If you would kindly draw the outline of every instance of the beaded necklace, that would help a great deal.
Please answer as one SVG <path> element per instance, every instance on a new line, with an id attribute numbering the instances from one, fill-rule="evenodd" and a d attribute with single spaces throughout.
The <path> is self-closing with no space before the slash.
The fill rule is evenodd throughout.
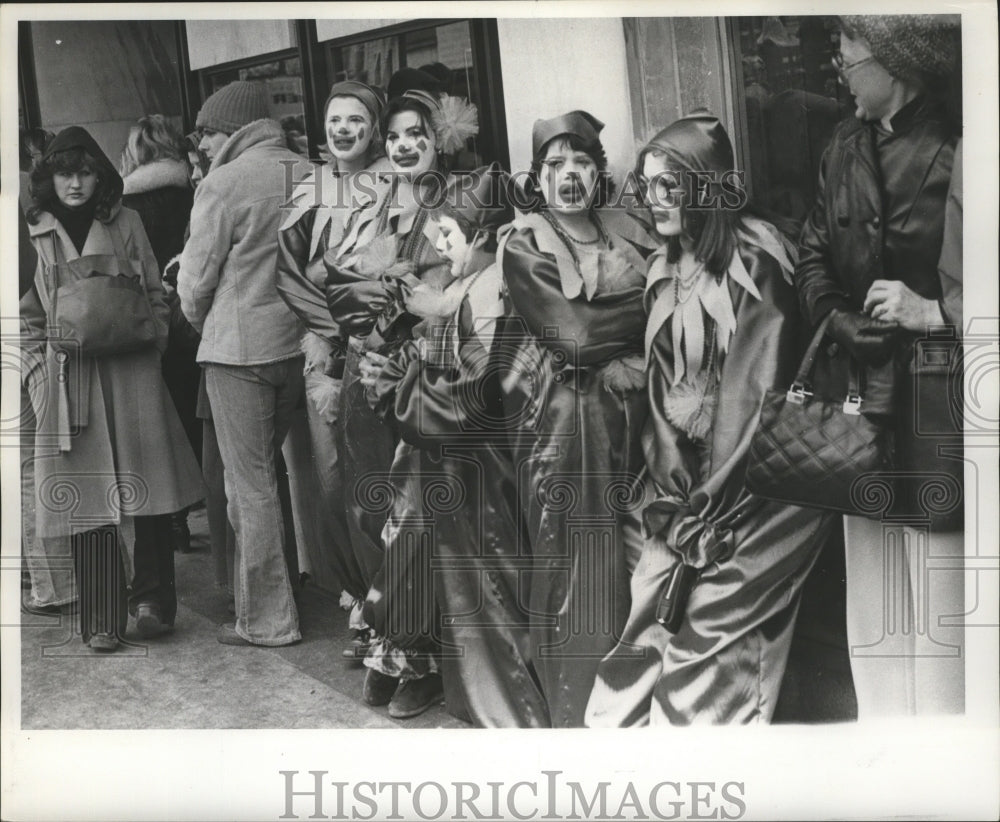
<path id="1" fill-rule="evenodd" d="M 578 269 L 580 265 L 580 260 L 575 246 L 592 246 L 602 243 L 607 246 L 611 246 L 607 234 L 597 214 L 591 214 L 591 220 L 598 231 L 598 237 L 588 241 L 578 239 L 569 234 L 556 218 L 547 210 L 543 209 L 541 213 L 565 245 Z"/>

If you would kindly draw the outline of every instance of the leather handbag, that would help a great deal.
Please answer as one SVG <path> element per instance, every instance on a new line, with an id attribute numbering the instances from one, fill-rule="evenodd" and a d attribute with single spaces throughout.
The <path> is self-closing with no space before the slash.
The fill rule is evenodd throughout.
<path id="1" fill-rule="evenodd" d="M 792 384 L 787 391 L 767 390 L 758 426 L 751 440 L 746 478 L 747 491 L 760 497 L 786 503 L 863 516 L 872 512 L 864 509 L 864 500 L 857 499 L 858 480 L 863 476 L 890 470 L 893 460 L 893 442 L 891 430 L 865 414 L 861 370 L 852 358 L 848 372 L 847 396 L 815 396 L 811 382 L 817 357 L 828 323 L 828 316 L 819 326 L 805 354 Z"/>
<path id="2" fill-rule="evenodd" d="M 55 240 L 55 265 L 48 267 L 51 274 L 49 288 L 51 296 L 49 323 L 58 331 L 58 336 L 50 336 L 50 344 L 57 350 L 77 349 L 88 357 L 102 357 L 135 351 L 156 343 L 156 325 L 142 276 L 133 271 L 123 244 L 118 224 L 108 227 L 114 246 L 118 270 L 114 273 L 93 270 L 80 272 L 78 267 L 60 258 L 59 241 Z M 57 270 L 63 267 L 76 270 L 77 278 L 61 286 L 57 284 Z"/>

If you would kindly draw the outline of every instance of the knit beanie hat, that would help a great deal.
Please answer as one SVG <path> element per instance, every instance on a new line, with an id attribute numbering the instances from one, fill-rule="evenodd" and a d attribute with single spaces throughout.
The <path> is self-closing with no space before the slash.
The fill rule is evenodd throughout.
<path id="1" fill-rule="evenodd" d="M 841 19 L 849 31 L 854 31 L 869 44 L 872 54 L 894 77 L 903 78 L 922 73 L 933 76 L 946 76 L 954 69 L 959 48 L 960 19 L 958 15 L 867 15 L 863 16 L 842 16 Z"/>
<path id="2" fill-rule="evenodd" d="M 197 117 L 196 124 L 198 128 L 210 129 L 230 135 L 249 123 L 270 117 L 266 92 L 262 85 L 247 81 L 235 81 L 220 89 L 206 99 Z"/>

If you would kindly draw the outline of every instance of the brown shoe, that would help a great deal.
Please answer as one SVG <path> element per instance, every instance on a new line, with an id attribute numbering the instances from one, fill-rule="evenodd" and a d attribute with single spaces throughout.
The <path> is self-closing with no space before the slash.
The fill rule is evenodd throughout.
<path id="1" fill-rule="evenodd" d="M 440 674 L 431 674 L 422 678 L 408 680 L 402 683 L 389 703 L 388 712 L 391 717 L 400 719 L 411 718 L 419 715 L 443 701 L 443 686 Z"/>
<path id="2" fill-rule="evenodd" d="M 372 706 L 382 706 L 390 703 L 399 684 L 399 679 L 385 675 L 373 669 L 369 668 L 366 674 L 363 689 L 363 697 L 365 702 Z"/>

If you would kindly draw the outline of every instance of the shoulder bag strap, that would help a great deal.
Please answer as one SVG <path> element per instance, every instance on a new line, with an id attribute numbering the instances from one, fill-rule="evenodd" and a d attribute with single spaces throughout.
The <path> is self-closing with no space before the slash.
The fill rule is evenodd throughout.
<path id="1" fill-rule="evenodd" d="M 62 252 L 57 230 L 55 230 L 48 235 L 52 245 L 52 255 L 50 264 L 42 263 L 50 274 L 49 291 L 49 322 L 51 326 L 56 322 L 58 298 L 58 285 L 57 270 L 60 264 L 65 261 Z"/>
<path id="2" fill-rule="evenodd" d="M 831 312 L 826 315 L 817 328 L 811 341 L 804 355 L 794 379 L 790 392 L 798 389 L 800 393 L 805 392 L 810 380 L 819 348 L 824 336 L 831 317 Z"/>

